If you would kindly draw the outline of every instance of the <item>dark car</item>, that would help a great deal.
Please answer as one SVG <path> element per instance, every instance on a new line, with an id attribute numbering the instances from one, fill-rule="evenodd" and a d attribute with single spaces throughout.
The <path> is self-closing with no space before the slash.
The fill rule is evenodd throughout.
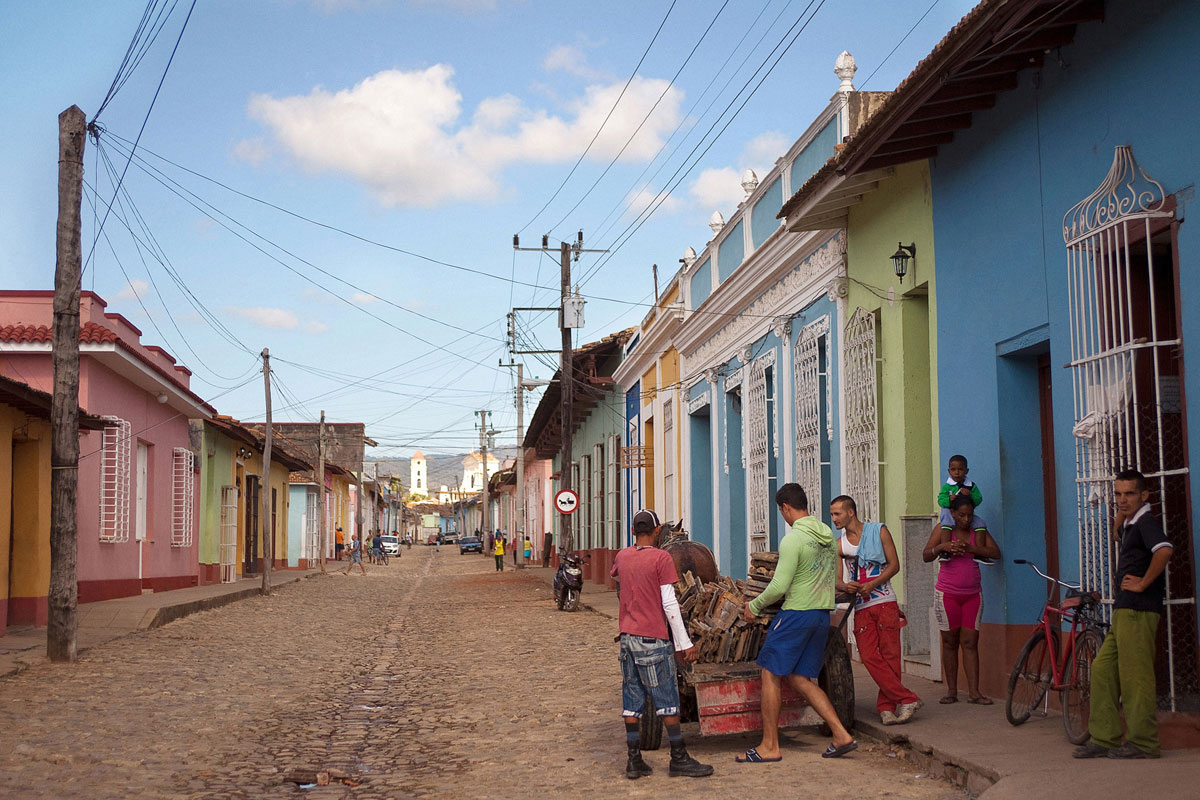
<path id="1" fill-rule="evenodd" d="M 469 552 L 473 552 L 482 553 L 483 544 L 480 538 L 473 536 L 466 536 L 459 539 L 460 555 Z"/>

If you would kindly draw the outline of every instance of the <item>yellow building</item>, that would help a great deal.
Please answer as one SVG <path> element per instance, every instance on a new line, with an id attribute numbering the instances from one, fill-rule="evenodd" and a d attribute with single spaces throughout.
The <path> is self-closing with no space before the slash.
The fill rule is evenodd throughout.
<path id="1" fill-rule="evenodd" d="M 6 633 L 8 627 L 46 624 L 50 570 L 51 396 L 18 381 L 0 376 L 0 635 Z M 87 432 L 103 427 L 99 420 L 80 411 L 79 428 L 84 435 L 80 444 L 81 455 L 88 453 L 90 441 L 99 438 Z"/>

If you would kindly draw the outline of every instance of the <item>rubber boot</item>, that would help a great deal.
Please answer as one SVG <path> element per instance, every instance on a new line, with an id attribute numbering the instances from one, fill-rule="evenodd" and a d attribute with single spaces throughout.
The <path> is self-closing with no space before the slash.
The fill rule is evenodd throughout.
<path id="1" fill-rule="evenodd" d="M 652 769 L 642 758 L 639 746 L 632 745 L 628 747 L 628 759 L 625 773 L 627 778 L 632 779 L 637 779 L 644 776 L 648 776 L 652 774 Z"/>
<path id="2" fill-rule="evenodd" d="M 689 755 L 684 744 L 671 744 L 671 756 L 669 764 L 669 777 L 703 777 L 711 775 L 714 771 L 712 766 L 699 763 Z"/>

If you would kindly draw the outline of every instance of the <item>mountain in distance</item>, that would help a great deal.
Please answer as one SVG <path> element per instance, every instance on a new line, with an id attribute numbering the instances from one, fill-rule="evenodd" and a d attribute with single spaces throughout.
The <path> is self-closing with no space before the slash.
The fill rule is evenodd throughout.
<path id="1" fill-rule="evenodd" d="M 430 492 L 436 492 L 442 484 L 452 488 L 462 479 L 462 460 L 469 454 L 465 453 L 451 455 L 425 454 Z M 367 472 L 372 469 L 371 464 L 377 465 L 379 476 L 399 476 L 406 494 L 411 490 L 410 481 L 410 459 L 373 459 L 367 458 Z M 507 459 L 516 457 L 517 449 L 514 445 L 489 450 L 489 454 L 494 455 L 501 465 Z"/>

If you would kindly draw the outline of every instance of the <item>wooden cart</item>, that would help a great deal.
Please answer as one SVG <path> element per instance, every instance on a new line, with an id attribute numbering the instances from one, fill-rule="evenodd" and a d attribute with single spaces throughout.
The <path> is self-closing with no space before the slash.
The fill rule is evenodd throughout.
<path id="1" fill-rule="evenodd" d="M 679 670 L 681 716 L 684 721 L 698 721 L 701 736 L 761 731 L 761 669 L 752 661 L 741 662 L 695 664 Z M 849 729 L 854 725 L 855 694 L 849 649 L 843 632 L 849 612 L 839 612 L 842 616 L 838 623 L 830 626 L 819 683 L 828 696 L 842 723 Z M 779 721 L 780 728 L 823 724 L 821 718 L 784 680 Z M 640 724 L 641 745 L 643 750 L 656 750 L 661 744 L 663 724 L 649 705 L 644 711 Z"/>

